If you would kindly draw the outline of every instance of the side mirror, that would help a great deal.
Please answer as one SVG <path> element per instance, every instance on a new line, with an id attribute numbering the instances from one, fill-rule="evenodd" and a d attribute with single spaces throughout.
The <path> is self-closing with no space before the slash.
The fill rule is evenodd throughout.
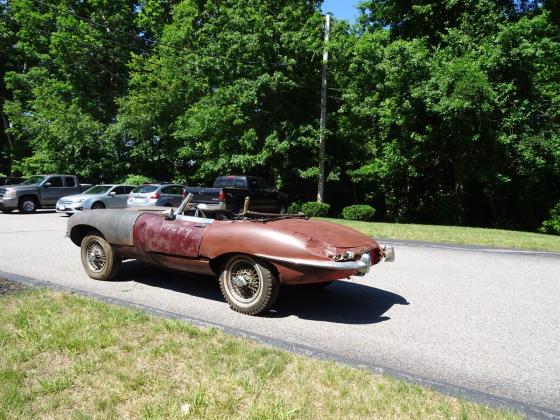
<path id="1" fill-rule="evenodd" d="M 165 220 L 175 220 L 176 216 L 176 215 L 171 207 L 170 209 L 165 211 L 163 214 Z"/>
<path id="2" fill-rule="evenodd" d="M 117 194 L 116 193 L 115 191 L 111 191 L 108 195 L 112 197 L 113 197 Z"/>
<path id="3" fill-rule="evenodd" d="M 44 184 L 44 187 L 48 188 L 52 186 L 52 183 L 50 182 L 48 182 Z"/>

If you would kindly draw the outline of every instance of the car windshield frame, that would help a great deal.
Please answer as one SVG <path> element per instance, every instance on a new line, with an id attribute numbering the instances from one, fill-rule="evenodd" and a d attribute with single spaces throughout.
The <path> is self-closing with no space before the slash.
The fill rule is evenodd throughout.
<path id="1" fill-rule="evenodd" d="M 35 175 L 37 176 L 31 176 L 30 178 L 25 181 L 20 184 L 22 185 L 32 185 L 39 184 L 47 178 L 47 176 Z"/>
<path id="2" fill-rule="evenodd" d="M 110 191 L 114 186 L 112 185 L 96 185 L 81 193 L 84 195 L 99 195 L 104 194 Z M 101 189 L 99 191 L 95 190 L 97 189 Z"/>

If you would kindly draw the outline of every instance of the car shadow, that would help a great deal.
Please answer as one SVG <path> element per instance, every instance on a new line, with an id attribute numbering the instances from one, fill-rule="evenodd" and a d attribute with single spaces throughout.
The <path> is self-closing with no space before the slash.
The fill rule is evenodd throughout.
<path id="1" fill-rule="evenodd" d="M 386 321 L 391 319 L 384 314 L 394 305 L 409 305 L 408 301 L 400 295 L 380 289 L 347 281 L 337 281 L 327 287 L 319 289 L 299 286 L 283 286 L 280 290 L 278 298 L 272 309 L 261 316 L 269 318 L 282 318 L 290 316 L 295 316 L 302 319 L 348 324 L 372 324 Z M 119 275 L 114 281 L 132 281 L 154 287 L 162 288 L 203 298 L 223 302 L 224 300 L 216 278 L 198 275 L 181 273 L 172 271 L 135 260 L 124 261 Z"/>
<path id="2" fill-rule="evenodd" d="M 284 286 L 281 290 L 275 305 L 265 316 L 272 317 L 285 317 L 293 315 L 303 319 L 349 324 L 372 324 L 386 321 L 391 318 L 384 315 L 393 305 L 409 305 L 408 301 L 403 297 L 397 294 L 380 289 L 348 281 L 337 281 L 326 287 L 318 289 L 299 286 Z"/>
<path id="3" fill-rule="evenodd" d="M 56 210 L 52 209 L 38 209 L 36 212 L 29 214 L 26 215 L 27 216 L 56 213 Z M 19 212 L 18 210 L 15 210 L 9 213 L 0 213 L 6 216 L 8 216 L 24 215 L 24 214 Z"/>
<path id="4" fill-rule="evenodd" d="M 166 269 L 158 266 L 152 265 L 136 260 L 128 260 L 123 263 L 118 276 L 112 281 L 121 282 L 132 281 L 154 287 L 166 289 L 199 297 L 219 301 L 224 301 L 219 288 L 216 278 L 212 277 L 178 272 Z"/>

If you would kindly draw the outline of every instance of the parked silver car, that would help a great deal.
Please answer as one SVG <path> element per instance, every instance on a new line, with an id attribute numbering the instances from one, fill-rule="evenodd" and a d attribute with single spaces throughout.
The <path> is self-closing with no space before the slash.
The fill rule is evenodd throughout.
<path id="1" fill-rule="evenodd" d="M 129 207 L 162 206 L 167 207 L 179 207 L 183 199 L 182 194 L 184 187 L 183 185 L 173 184 L 145 184 L 135 188 L 130 194 L 127 203 Z"/>
<path id="2" fill-rule="evenodd" d="M 92 209 L 115 208 L 126 208 L 129 194 L 135 187 L 130 185 L 118 184 L 103 184 L 94 186 L 80 194 L 62 197 L 58 201 L 56 207 L 56 211 L 60 213 L 65 213 L 69 215 L 85 210 Z"/>

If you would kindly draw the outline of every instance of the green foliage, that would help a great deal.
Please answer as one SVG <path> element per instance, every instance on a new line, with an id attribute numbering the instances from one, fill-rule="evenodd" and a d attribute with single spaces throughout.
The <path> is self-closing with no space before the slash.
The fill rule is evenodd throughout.
<path id="1" fill-rule="evenodd" d="M 352 205 L 344 208 L 342 214 L 343 219 L 349 220 L 364 221 L 371 221 L 375 213 L 375 209 L 369 205 Z"/>
<path id="2" fill-rule="evenodd" d="M 326 217 L 328 214 L 330 209 L 330 205 L 326 203 L 312 202 L 306 202 L 301 205 L 301 212 L 310 217 Z"/>
<path id="3" fill-rule="evenodd" d="M 290 214 L 296 214 L 301 212 L 301 203 L 295 202 L 291 202 L 287 209 L 287 213 Z"/>
<path id="4" fill-rule="evenodd" d="M 550 218 L 544 221 L 541 226 L 539 230 L 540 232 L 545 233 L 551 234 L 560 235 L 560 201 L 550 210 L 549 214 Z"/>
<path id="5" fill-rule="evenodd" d="M 129 174 L 121 181 L 122 183 L 132 185 L 139 185 L 151 182 L 152 181 L 150 178 L 143 175 L 131 174 Z"/>
<path id="6" fill-rule="evenodd" d="M 240 173 L 267 177 L 300 203 L 314 198 L 318 173 L 318 122 L 323 23 L 318 1 L 167 0 L 103 1 L 57 0 L 42 2 L 14 0 L 0 2 L 0 172 L 73 172 L 90 182 L 110 181 L 138 173 L 153 179 L 187 180 L 197 184 L 210 184 L 217 175 Z M 557 1 L 469 0 L 407 2 L 399 0 L 369 0 L 359 3 L 360 16 L 357 26 L 334 19 L 329 43 L 328 112 L 326 135 L 325 196 L 341 210 L 347 203 L 371 202 L 380 218 L 388 221 L 510 227 L 536 230 L 560 195 L 560 45 Z"/>

